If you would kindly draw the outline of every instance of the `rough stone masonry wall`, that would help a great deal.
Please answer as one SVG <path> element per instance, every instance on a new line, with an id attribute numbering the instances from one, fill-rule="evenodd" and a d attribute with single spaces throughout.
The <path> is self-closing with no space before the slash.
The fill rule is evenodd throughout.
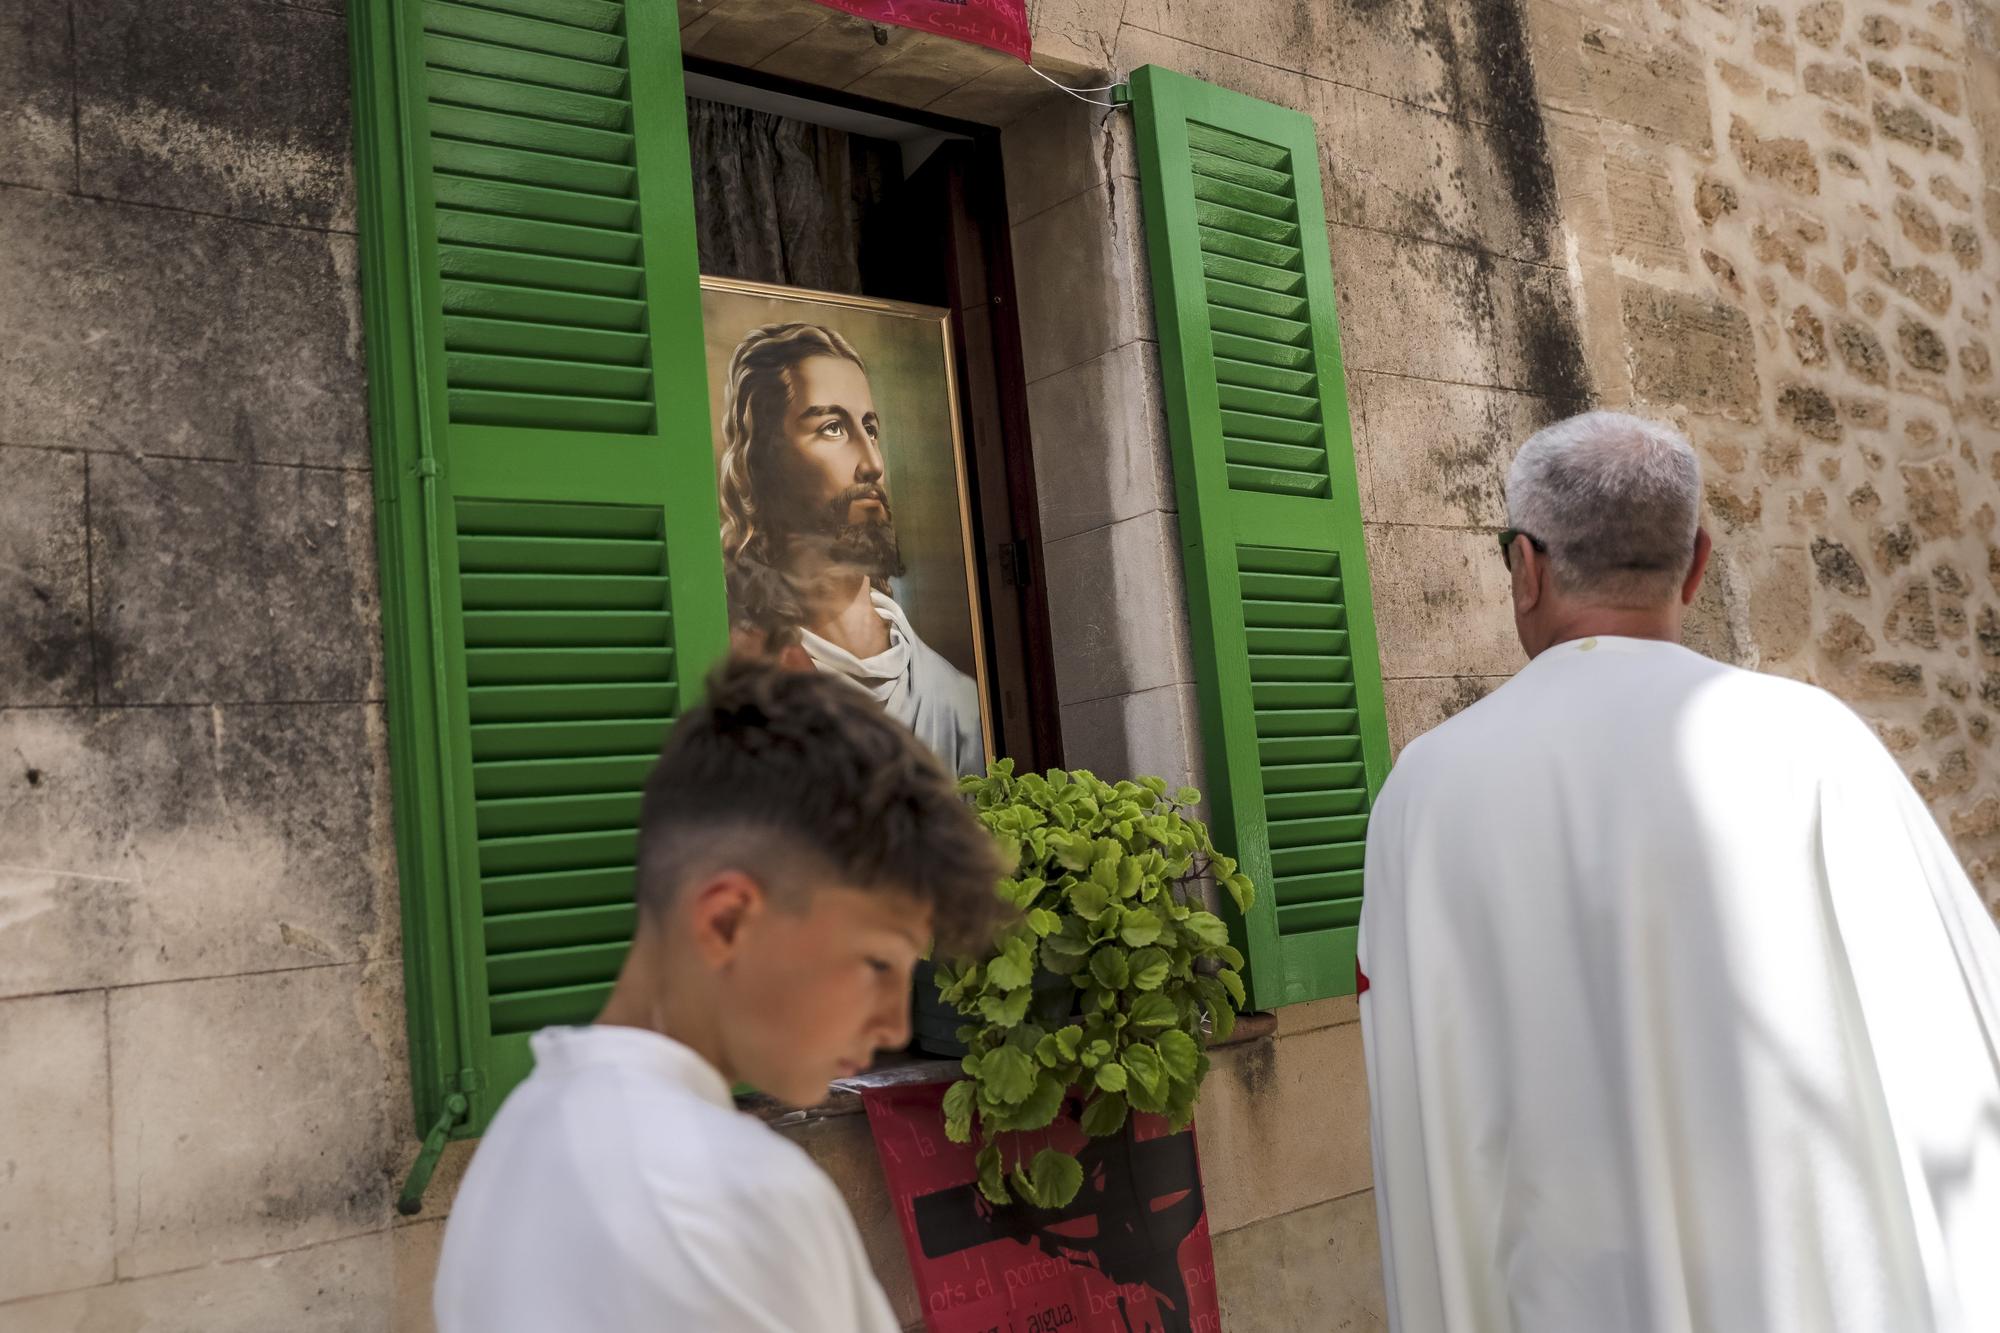
<path id="1" fill-rule="evenodd" d="M 1995 383 L 1993 315 L 2000 256 L 2000 32 L 1986 0 L 1598 0 L 1529 0 L 1539 88 L 1563 183 L 1570 264 L 1582 291 L 1594 383 L 1601 402 L 1629 402 L 1683 423 L 1703 454 L 1717 558 L 1694 637 L 1713 656 L 1826 685 L 1861 710 L 1903 762 L 1992 904 L 2000 905 L 2000 767 L 1993 746 L 2000 704 L 2000 383 Z"/>

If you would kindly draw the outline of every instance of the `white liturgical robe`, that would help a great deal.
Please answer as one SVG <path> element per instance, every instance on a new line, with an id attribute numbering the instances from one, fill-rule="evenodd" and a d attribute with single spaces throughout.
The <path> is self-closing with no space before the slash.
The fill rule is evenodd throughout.
<path id="1" fill-rule="evenodd" d="M 1993 1333 L 2000 1316 L 2000 936 L 1925 807 L 1871 730 L 1826 692 L 1734 669 L 1668 643 L 1603 637 L 1558 645 L 1493 694 L 1408 747 L 1383 789 L 1369 828 L 1359 962 L 1384 1265 L 1393 1331 L 1464 1333 Z"/>
<path id="2" fill-rule="evenodd" d="M 652 1031 L 602 1026 L 547 1029 L 533 1037 L 536 1069 L 507 1099 L 475 1153 L 448 1220 L 433 1298 L 439 1333 L 893 1333 L 899 1326 L 869 1266 L 849 1212 L 831 1181 L 799 1147 L 735 1107 L 724 1078 L 690 1049 Z"/>

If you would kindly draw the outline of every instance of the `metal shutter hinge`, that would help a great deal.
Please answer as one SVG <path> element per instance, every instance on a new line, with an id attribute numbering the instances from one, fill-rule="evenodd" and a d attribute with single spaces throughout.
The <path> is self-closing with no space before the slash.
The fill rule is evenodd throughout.
<path id="1" fill-rule="evenodd" d="M 406 1180 L 397 1204 L 398 1212 L 408 1217 L 417 1214 L 422 1206 L 422 1198 L 444 1150 L 452 1127 L 465 1117 L 469 1109 L 469 1100 L 461 1093 L 452 1093 L 446 1099 L 444 1109 L 424 1139 L 422 1148 Z"/>

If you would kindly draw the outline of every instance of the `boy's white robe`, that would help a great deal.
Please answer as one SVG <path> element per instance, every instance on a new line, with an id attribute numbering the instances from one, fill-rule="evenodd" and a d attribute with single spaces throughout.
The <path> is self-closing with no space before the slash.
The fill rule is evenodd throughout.
<path id="1" fill-rule="evenodd" d="M 1668 643 L 1605 638 L 1557 646 L 1488 698 L 1407 747 L 1370 822 L 1360 958 L 1379 1208 L 1392 1328 L 1407 1333 L 1608 1333 L 1612 1330 L 1743 1330 L 1747 1333 L 1984 1333 L 2000 1329 L 2000 937 L 1928 811 L 1870 729 L 1827 693 L 1727 667 Z"/>

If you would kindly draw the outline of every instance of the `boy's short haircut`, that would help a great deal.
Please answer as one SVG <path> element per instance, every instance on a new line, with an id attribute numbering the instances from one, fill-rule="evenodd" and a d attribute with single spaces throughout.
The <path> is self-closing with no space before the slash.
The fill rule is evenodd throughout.
<path id="1" fill-rule="evenodd" d="M 685 885 L 730 868 L 751 876 L 783 906 L 797 889 L 818 884 L 900 893 L 931 908 L 937 942 L 947 954 L 983 950 L 1010 910 L 995 890 L 1004 871 L 997 844 L 957 792 L 955 780 L 910 730 L 854 685 L 828 675 L 732 660 L 711 675 L 705 699 L 677 721 L 646 784 L 639 828 L 637 895 L 641 913 L 656 917 Z"/>

